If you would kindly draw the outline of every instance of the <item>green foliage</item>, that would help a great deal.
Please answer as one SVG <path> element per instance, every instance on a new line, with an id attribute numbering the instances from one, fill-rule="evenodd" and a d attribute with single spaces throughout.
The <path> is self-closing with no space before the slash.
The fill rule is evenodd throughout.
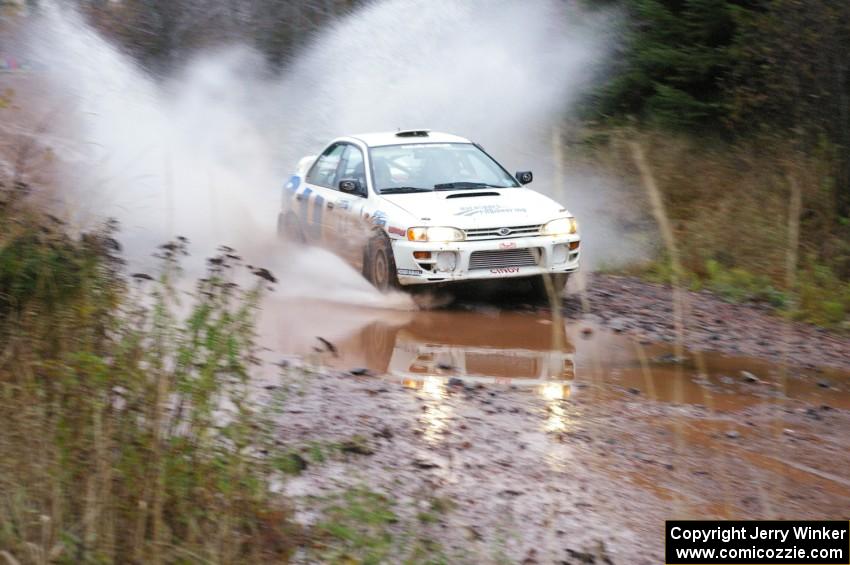
<path id="1" fill-rule="evenodd" d="M 337 563 L 357 562 L 365 564 L 370 563 L 383 563 L 392 553 L 394 538 L 390 526 L 399 520 L 393 509 L 394 503 L 384 495 L 364 488 L 352 488 L 331 499 L 324 511 L 324 518 L 317 526 L 315 530 L 325 550 L 321 552 L 322 562 Z"/>
<path id="2" fill-rule="evenodd" d="M 732 302 L 746 302 L 766 304 L 776 309 L 777 313 L 798 320 L 838 330 L 850 330 L 850 283 L 840 280 L 828 266 L 811 264 L 800 269 L 796 286 L 792 291 L 778 289 L 767 276 L 754 273 L 739 267 L 728 268 L 714 260 L 709 260 L 701 272 L 686 270 L 680 277 L 680 283 L 692 290 L 709 290 Z M 673 281 L 672 270 L 669 260 L 658 260 L 629 271 L 653 281 L 668 284 Z"/>
<path id="3" fill-rule="evenodd" d="M 8 109 L 12 105 L 14 98 L 14 91 L 11 89 L 6 89 L 0 92 L 0 110 L 4 109 Z"/>
<path id="4" fill-rule="evenodd" d="M 442 514 L 453 508 L 452 502 L 437 498 L 430 499 L 427 511 L 414 511 L 414 519 L 403 518 L 404 508 L 399 508 L 399 504 L 382 494 L 364 487 L 354 487 L 314 502 L 321 509 L 322 517 L 313 530 L 314 539 L 315 561 L 325 563 L 349 563 L 376 564 L 380 563 L 427 564 L 445 564 L 453 561 L 446 557 L 440 544 L 427 534 L 428 529 L 438 527 Z"/>
<path id="5" fill-rule="evenodd" d="M 300 475 L 307 467 L 307 462 L 297 451 L 289 451 L 278 454 L 274 457 L 272 461 L 274 468 L 288 475 Z"/>
<path id="6" fill-rule="evenodd" d="M 756 2 L 743 0 L 623 0 L 630 24 L 623 49 L 622 62 L 611 81 L 600 93 L 598 108 L 603 115 L 633 114 L 679 129 L 714 127 L 726 111 L 726 102 L 722 83 L 736 65 L 732 50 L 741 13 L 749 11 Z"/>
<path id="7" fill-rule="evenodd" d="M 834 183 L 829 192 L 837 214 L 830 219 L 834 222 L 850 213 L 850 114 L 847 110 L 850 97 L 850 70 L 845 56 L 850 48 L 850 3 L 825 0 L 802 2 L 796 0 L 621 0 L 619 4 L 627 14 L 628 29 L 611 76 L 595 97 L 595 112 L 614 121 L 625 116 L 637 116 L 643 123 L 698 135 L 717 134 L 726 139 L 742 139 L 770 134 L 782 140 L 791 139 L 806 156 L 818 154 L 826 141 L 831 147 L 829 165 Z"/>
<path id="8" fill-rule="evenodd" d="M 836 186 L 833 194 L 838 213 L 850 214 L 850 114 L 847 110 L 850 96 L 850 76 L 848 72 L 847 53 L 850 48 L 850 3 L 821 0 L 802 2 L 795 0 L 769 0 L 762 14 L 745 22 L 735 49 L 736 67 L 727 84 L 732 112 L 731 123 L 747 132 L 755 128 L 766 130 L 780 130 L 794 137 L 802 150 L 809 152 L 817 151 L 825 138 L 833 146 L 832 173 Z"/>
<path id="9" fill-rule="evenodd" d="M 850 283 L 839 279 L 829 267 L 810 263 L 807 267 L 801 270 L 798 277 L 798 303 L 791 313 L 796 318 L 812 322 L 829 327 L 837 325 L 845 329 L 850 329 Z"/>
<path id="10" fill-rule="evenodd" d="M 138 274 L 130 284 L 123 279 L 110 229 L 76 239 L 65 235 L 60 224 L 17 203 L 3 190 L 6 206 L 0 208 L 0 457 L 0 546 L 21 562 L 36 561 L 33 547 L 52 561 L 86 563 L 206 560 L 220 562 L 265 562 L 286 558 L 296 537 L 283 501 L 272 493 L 271 483 L 278 474 L 271 418 L 253 398 L 249 380 L 257 365 L 253 318 L 265 281 L 244 289 L 233 282 L 241 267 L 231 250 L 224 248 L 185 305 L 177 302 L 180 257 L 186 253 L 185 240 L 160 247 L 161 270 L 153 276 Z"/>
<path id="11" fill-rule="evenodd" d="M 3 246 L 0 250 L 0 316 L 20 315 L 31 303 L 51 313 L 75 300 L 80 300 L 89 289 L 87 282 L 101 282 L 97 271 L 102 265 L 100 261 L 102 248 L 110 234 L 96 234 L 81 241 L 75 241 L 59 231 L 45 227 L 35 230 L 27 229 L 8 233 Z"/>
<path id="12" fill-rule="evenodd" d="M 764 302 L 776 307 L 782 307 L 786 305 L 787 301 L 785 294 L 774 287 L 769 277 L 752 273 L 740 267 L 725 268 L 717 260 L 709 259 L 706 263 L 703 284 L 723 297 L 736 302 Z"/>

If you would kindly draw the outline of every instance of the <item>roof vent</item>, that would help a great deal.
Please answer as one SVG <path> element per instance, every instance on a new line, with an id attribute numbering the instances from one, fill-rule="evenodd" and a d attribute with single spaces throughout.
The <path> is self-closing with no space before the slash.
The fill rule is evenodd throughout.
<path id="1" fill-rule="evenodd" d="M 421 129 L 419 130 L 400 130 L 394 134 L 398 137 L 428 137 L 430 130 L 426 129 Z"/>

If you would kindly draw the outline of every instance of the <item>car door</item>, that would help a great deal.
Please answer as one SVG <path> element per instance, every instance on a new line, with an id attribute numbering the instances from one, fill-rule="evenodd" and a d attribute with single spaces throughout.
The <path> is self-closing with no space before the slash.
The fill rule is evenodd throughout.
<path id="1" fill-rule="evenodd" d="M 337 189 L 328 204 L 327 223 L 327 229 L 334 239 L 335 252 L 344 258 L 356 268 L 360 268 L 363 256 L 363 247 L 366 239 L 362 229 L 361 217 L 368 193 L 365 163 L 363 152 L 357 145 L 345 143 L 346 147 L 342 157 L 337 176 Z M 340 180 L 356 180 L 361 184 L 362 194 L 350 194 L 338 190 L 338 184 Z"/>
<path id="2" fill-rule="evenodd" d="M 348 144 L 342 143 L 334 143 L 327 148 L 316 160 L 306 176 L 304 189 L 298 192 L 296 196 L 297 213 L 302 223 L 306 237 L 309 243 L 331 246 L 334 235 L 331 229 L 333 222 L 329 223 L 325 217 L 329 202 L 335 202 L 339 193 L 336 189 L 338 174 L 343 155 Z"/>

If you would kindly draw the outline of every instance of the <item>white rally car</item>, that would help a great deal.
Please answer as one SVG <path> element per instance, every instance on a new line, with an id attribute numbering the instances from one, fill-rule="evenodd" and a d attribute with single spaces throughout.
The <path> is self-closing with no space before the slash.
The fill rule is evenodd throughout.
<path id="1" fill-rule="evenodd" d="M 556 291 L 562 290 L 568 275 L 579 268 L 580 239 L 576 220 L 566 208 L 546 196 L 522 186 L 532 182 L 532 172 L 509 173 L 479 145 L 457 136 L 422 129 L 348 136 L 333 140 L 319 156 L 304 157 L 285 186 L 282 210 L 278 219 L 278 232 L 288 239 L 325 246 L 354 265 L 381 291 L 394 287 L 492 279 L 530 278 L 538 293 L 545 293 L 544 276 L 550 276 Z"/>

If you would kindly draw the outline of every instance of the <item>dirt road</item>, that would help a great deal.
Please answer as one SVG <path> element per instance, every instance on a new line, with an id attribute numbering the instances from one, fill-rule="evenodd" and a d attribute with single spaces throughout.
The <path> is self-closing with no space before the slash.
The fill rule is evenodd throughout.
<path id="1" fill-rule="evenodd" d="M 708 291 L 696 292 L 685 291 L 684 296 L 683 320 L 685 345 L 694 350 L 723 352 L 732 355 L 756 357 L 810 368 L 828 366 L 850 370 L 850 339 L 807 324 L 789 322 L 772 314 L 768 307 L 728 303 Z M 635 278 L 612 276 L 592 276 L 587 286 L 588 313 L 584 313 L 579 294 L 572 295 L 566 302 L 566 311 L 569 318 L 595 320 L 614 330 L 622 331 L 643 342 L 673 342 L 676 338 L 672 292 L 669 287 L 645 282 Z"/>
<path id="2" fill-rule="evenodd" d="M 566 300 L 565 340 L 559 340 L 548 310 L 521 308 L 513 311 L 468 303 L 455 310 L 424 312 L 375 311 L 324 304 L 282 303 L 263 331 L 277 339 L 271 348 L 288 354 L 291 365 L 316 369 L 299 380 L 299 389 L 281 422 L 281 438 L 303 455 L 304 470 L 284 486 L 297 502 L 302 522 L 322 522 L 316 501 L 333 493 L 361 487 L 387 496 L 401 520 L 387 526 L 399 538 L 412 524 L 417 536 L 451 562 L 598 563 L 659 563 L 665 518 L 834 518 L 844 516 L 850 502 L 850 450 L 845 432 L 850 424 L 850 377 L 839 369 L 813 368 L 817 362 L 847 368 L 850 341 L 806 326 L 788 325 L 758 310 L 724 303 L 705 293 L 688 296 L 686 344 L 715 352 L 694 349 L 675 360 L 669 342 L 673 329 L 668 289 L 628 279 L 597 277 L 587 295 L 590 313 L 580 314 L 581 300 Z M 790 336 L 795 346 L 785 357 L 804 366 L 783 365 L 779 335 Z M 318 446 L 329 446 L 324 457 L 311 457 Z M 757 358 L 732 357 L 722 352 L 741 352 Z"/>

